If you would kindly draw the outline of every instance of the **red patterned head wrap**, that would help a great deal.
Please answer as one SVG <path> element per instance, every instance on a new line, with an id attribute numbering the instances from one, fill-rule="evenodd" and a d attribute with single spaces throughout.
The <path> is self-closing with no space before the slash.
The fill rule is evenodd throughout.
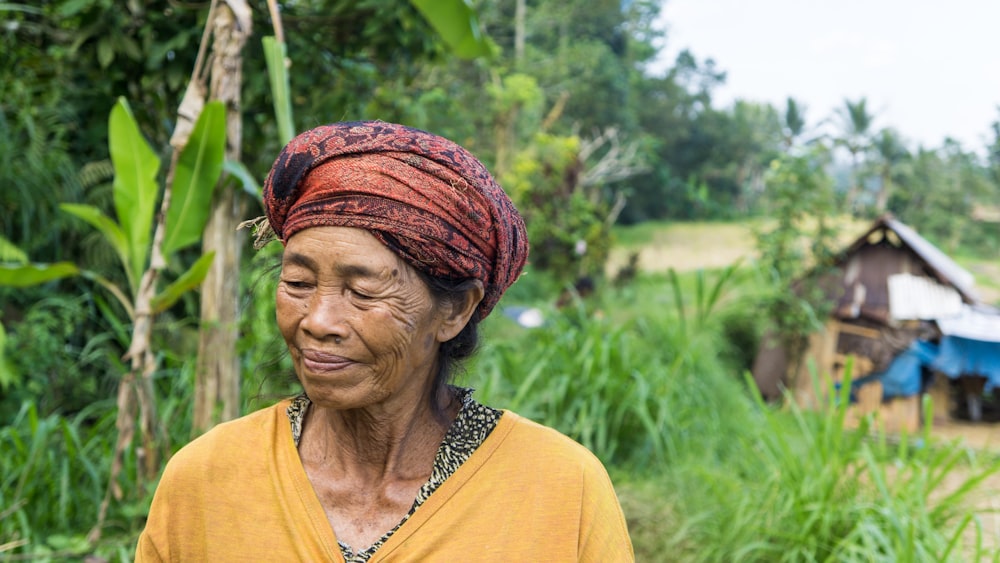
<path id="1" fill-rule="evenodd" d="M 397 124 L 375 121 L 339 123 L 317 127 L 296 137 L 281 151 L 265 182 L 262 195 L 269 224 L 283 244 L 298 231 L 316 226 L 342 226 L 366 229 L 413 267 L 431 276 L 457 280 L 473 278 L 482 281 L 486 293 L 476 313 L 478 319 L 485 318 L 521 272 L 527 259 L 528 245 L 524 223 L 514 205 L 479 160 L 457 144 L 436 135 Z"/>

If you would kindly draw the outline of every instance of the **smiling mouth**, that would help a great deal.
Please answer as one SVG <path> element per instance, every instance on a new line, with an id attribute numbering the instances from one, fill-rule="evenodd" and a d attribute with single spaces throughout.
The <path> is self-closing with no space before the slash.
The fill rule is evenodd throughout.
<path id="1" fill-rule="evenodd" d="M 343 369 L 354 363 L 353 361 L 342 356 L 331 354 L 309 349 L 303 349 L 301 352 L 303 365 L 311 371 L 319 372 L 326 371 L 335 371 Z"/>

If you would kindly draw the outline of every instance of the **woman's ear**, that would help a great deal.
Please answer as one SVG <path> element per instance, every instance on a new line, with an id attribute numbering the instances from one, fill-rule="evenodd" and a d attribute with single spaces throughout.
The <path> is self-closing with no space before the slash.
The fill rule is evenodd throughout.
<path id="1" fill-rule="evenodd" d="M 438 331 L 438 342 L 444 342 L 449 341 L 460 333 L 465 327 L 477 309 L 485 294 L 483 283 L 479 279 L 466 282 L 466 287 L 461 297 L 456 298 L 444 304 L 443 309 L 444 317 Z"/>

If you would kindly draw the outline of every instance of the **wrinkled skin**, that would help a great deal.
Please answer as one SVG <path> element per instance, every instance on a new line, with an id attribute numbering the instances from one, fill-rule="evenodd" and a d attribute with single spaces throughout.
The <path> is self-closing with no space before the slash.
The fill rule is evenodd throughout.
<path id="1" fill-rule="evenodd" d="M 289 240 L 284 254 L 276 304 L 278 326 L 289 348 L 295 369 L 310 399 L 319 406 L 342 409 L 363 408 L 387 401 L 416 402 L 431 375 L 440 339 L 449 336 L 441 333 L 442 316 L 425 285 L 411 268 L 366 231 L 342 227 L 318 227 L 299 232 Z"/>
<path id="2" fill-rule="evenodd" d="M 438 303 L 417 273 L 367 231 L 344 227 L 314 227 L 298 232 L 287 241 L 276 296 L 277 324 L 287 344 L 297 374 L 312 403 L 304 424 L 299 450 L 303 466 L 339 540 L 363 550 L 396 525 L 412 504 L 417 491 L 430 476 L 434 457 L 448 427 L 431 411 L 429 398 L 439 345 L 457 335 L 468 321 L 483 295 L 481 283 L 463 301 L 455 304 Z M 443 404 L 449 423 L 457 413 L 457 405 Z"/>

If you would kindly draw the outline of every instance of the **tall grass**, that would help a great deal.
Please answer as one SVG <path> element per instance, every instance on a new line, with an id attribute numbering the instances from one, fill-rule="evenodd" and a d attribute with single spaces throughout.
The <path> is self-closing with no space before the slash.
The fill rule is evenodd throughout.
<path id="1" fill-rule="evenodd" d="M 468 383 L 477 388 L 479 399 L 489 404 L 508 408 L 534 420 L 561 430 L 593 451 L 606 463 L 655 467 L 677 456 L 682 445 L 677 436 L 692 433 L 707 436 L 726 431 L 724 419 L 713 415 L 713 409 L 695 413 L 688 405 L 711 405 L 723 411 L 736 407 L 732 393 L 720 392 L 716 387 L 724 372 L 711 340 L 692 333 L 674 319 L 653 317 L 617 324 L 576 313 L 552 315 L 544 326 L 526 331 L 515 326 L 493 327 L 492 332 L 521 332 L 518 336 L 489 340 L 469 370 L 474 375 Z M 726 389 L 733 388 L 738 396 L 742 385 L 732 380 L 721 383 Z"/>
<path id="2" fill-rule="evenodd" d="M 87 536 L 96 520 L 98 509 L 107 489 L 115 438 L 115 401 L 111 398 L 91 404 L 72 415 L 53 414 L 41 416 L 39 406 L 28 400 L 8 425 L 0 428 L 0 561 L 30 560 L 35 561 L 80 560 L 92 556 L 109 561 L 131 561 L 135 542 L 144 520 L 156 483 L 139 481 L 135 454 L 131 450 L 124 458 L 125 465 L 117 485 L 119 498 L 114 502 L 100 542 L 90 542 Z M 168 432 L 168 449 L 176 449 L 188 440 L 191 424 L 191 401 L 193 365 L 186 365 L 179 369 L 165 369 L 156 380 L 161 392 L 158 402 L 160 420 Z"/>
<path id="3" fill-rule="evenodd" d="M 783 412 L 758 402 L 756 424 L 739 434 L 740 452 L 717 466 L 689 459 L 667 470 L 663 483 L 686 532 L 673 540 L 684 547 L 683 561 L 975 561 L 996 560 L 996 548 L 982 544 L 982 534 L 968 506 L 969 494 L 1000 466 L 996 460 L 980 459 L 956 445 L 932 444 L 928 434 L 916 442 L 903 435 L 899 440 L 873 439 L 867 428 L 851 431 L 843 427 L 847 391 L 840 404 L 820 413 L 802 411 L 793 406 Z M 956 470 L 968 477 L 949 490 L 944 478 Z"/>
<path id="4" fill-rule="evenodd" d="M 0 503 L 4 510 L 0 525 L 0 543 L 7 547 L 8 555 L 30 553 L 31 559 L 40 559 L 57 554 L 78 554 L 78 550 L 88 548 L 84 533 L 93 523 L 107 484 L 108 464 L 113 443 L 115 415 L 113 400 L 93 404 L 70 418 L 54 415 L 40 417 L 35 403 L 25 403 L 10 425 L 0 429 Z M 127 470 L 130 474 L 134 464 L 132 459 Z"/>

